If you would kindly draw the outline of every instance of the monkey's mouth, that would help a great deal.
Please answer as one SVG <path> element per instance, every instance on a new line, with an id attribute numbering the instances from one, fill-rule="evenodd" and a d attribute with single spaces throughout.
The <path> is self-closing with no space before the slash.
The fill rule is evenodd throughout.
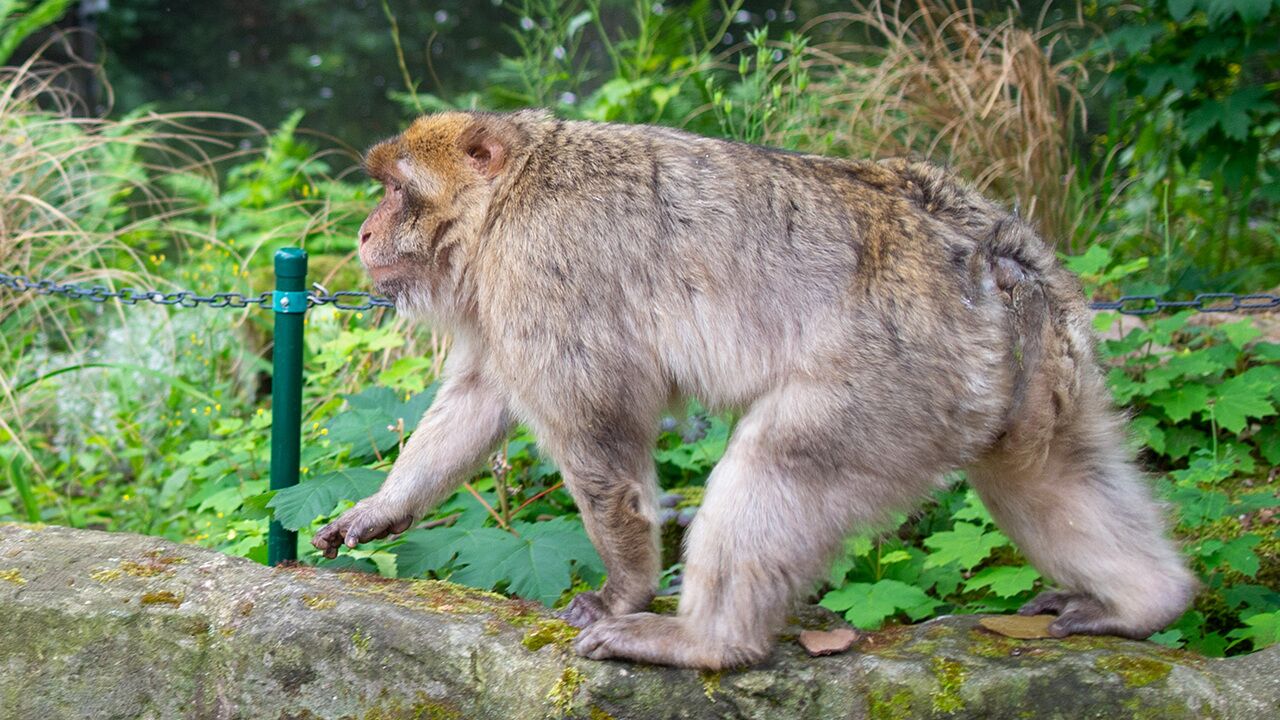
<path id="1" fill-rule="evenodd" d="M 374 290 L 379 294 L 394 299 L 407 292 L 411 289 L 415 281 L 415 277 L 411 269 L 402 263 L 394 263 L 385 265 L 371 266 L 366 266 L 366 270 L 371 278 Z"/>

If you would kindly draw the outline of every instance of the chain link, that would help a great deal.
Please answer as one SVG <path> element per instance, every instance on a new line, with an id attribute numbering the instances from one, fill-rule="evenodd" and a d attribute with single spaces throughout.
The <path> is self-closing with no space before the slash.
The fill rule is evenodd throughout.
<path id="1" fill-rule="evenodd" d="M 1090 309 L 1115 311 L 1127 315 L 1147 315 L 1166 311 L 1189 310 L 1205 313 L 1236 312 L 1245 312 L 1280 307 L 1280 295 L 1264 293 L 1241 294 L 1231 293 L 1200 293 L 1190 300 L 1167 300 L 1155 295 L 1126 295 L 1110 301 L 1091 301 Z"/>
<path id="2" fill-rule="evenodd" d="M 73 284 L 60 284 L 48 279 L 33 281 L 25 276 L 0 273 L 0 286 L 19 292 L 33 292 L 38 295 L 58 295 L 100 303 L 115 299 L 124 304 L 135 305 L 142 302 L 190 308 L 206 305 L 215 308 L 242 308 L 253 306 L 268 309 L 272 308 L 272 293 L 268 291 L 255 296 L 232 292 L 222 292 L 204 296 L 186 290 L 167 293 L 131 288 L 114 291 L 103 285 L 84 286 Z M 1238 294 L 1234 293 L 1202 293 L 1189 300 L 1167 300 L 1155 295 L 1125 295 L 1113 300 L 1096 300 L 1089 303 L 1092 310 L 1113 311 L 1128 315 L 1146 315 L 1167 311 L 1190 310 L 1203 313 L 1246 312 L 1280 307 L 1280 295 L 1265 293 Z M 331 293 L 317 282 L 314 290 L 308 291 L 308 307 L 331 305 L 342 311 L 363 311 L 381 307 L 394 308 L 394 301 L 362 291 L 339 291 Z"/>
<path id="3" fill-rule="evenodd" d="M 272 294 L 269 290 L 256 295 L 247 295 L 237 292 L 219 292 L 206 297 L 189 290 L 169 292 L 131 288 L 114 291 L 103 285 L 86 286 L 69 283 L 61 284 L 51 280 L 32 280 L 25 276 L 0 273 L 0 286 L 18 292 L 32 292 L 38 295 L 57 295 L 99 303 L 114 299 L 126 305 L 136 305 L 140 302 L 188 308 L 193 308 L 206 305 L 213 308 L 244 308 L 252 306 L 268 309 L 272 308 Z M 342 311 L 361 311 L 379 307 L 394 308 L 394 301 L 359 291 L 341 291 L 330 294 L 317 284 L 318 290 L 309 291 L 308 306 L 331 305 Z"/>

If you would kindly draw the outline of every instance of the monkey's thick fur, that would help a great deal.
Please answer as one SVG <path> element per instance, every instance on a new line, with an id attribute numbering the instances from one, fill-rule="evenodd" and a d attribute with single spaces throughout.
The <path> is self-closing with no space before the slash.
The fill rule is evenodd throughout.
<path id="1" fill-rule="evenodd" d="M 527 423 L 559 466 L 609 574 L 602 591 L 578 595 L 563 616 L 584 629 L 574 645 L 581 655 L 713 669 L 757 663 L 767 655 L 792 601 L 813 587 L 848 531 L 918 503 L 948 471 L 962 467 L 1003 530 L 1061 591 L 1043 593 L 1022 611 L 1058 613 L 1051 632 L 1146 636 L 1178 618 L 1190 601 L 1194 586 L 1143 479 L 1125 455 L 1123 422 L 1109 407 L 1080 286 L 1027 224 L 934 166 L 900 160 L 864 162 L 788 153 L 655 127 L 559 121 L 541 111 L 510 114 L 450 113 L 419 118 L 404 134 L 372 148 L 365 164 L 388 192 L 362 228 L 360 253 L 379 291 L 393 296 L 400 311 L 428 318 L 454 334 L 444 385 L 381 489 L 318 533 L 314 543 L 326 553 L 405 530 L 477 467 L 516 421 Z M 653 449 L 661 413 L 688 396 L 743 413 L 688 535 L 683 592 L 676 618 L 645 613 L 659 572 Z"/>

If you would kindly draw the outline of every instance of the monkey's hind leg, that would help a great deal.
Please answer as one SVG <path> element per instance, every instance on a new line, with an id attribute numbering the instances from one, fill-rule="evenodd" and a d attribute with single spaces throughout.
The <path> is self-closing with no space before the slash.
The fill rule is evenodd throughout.
<path id="1" fill-rule="evenodd" d="M 1100 391 L 1081 403 L 1092 411 L 1073 413 L 1075 417 L 1056 429 L 1047 446 L 1038 451 L 1019 446 L 1016 431 L 999 448 L 968 471 L 969 479 L 998 523 L 1043 574 L 1055 581 L 1062 590 L 1045 592 L 1019 609 L 1020 614 L 1056 613 L 1058 617 L 1048 628 L 1057 637 L 1073 634 L 1110 634 L 1141 639 L 1163 628 L 1180 616 L 1192 599 L 1195 583 L 1175 545 L 1167 536 L 1160 509 L 1142 476 L 1125 455 L 1123 426 L 1100 399 Z"/>
<path id="2" fill-rule="evenodd" d="M 852 483 L 857 478 L 845 472 L 851 450 L 841 424 L 822 410 L 823 398 L 834 394 L 824 390 L 804 394 L 782 391 L 757 403 L 739 423 L 725 455 L 712 472 L 704 500 L 687 537 L 683 590 L 677 617 L 639 613 L 603 619 L 583 631 L 574 644 L 577 652 L 593 659 L 613 658 L 704 669 L 717 669 L 750 665 L 764 659 L 795 598 L 823 573 L 852 521 L 862 515 L 861 510 L 899 502 L 898 489 L 881 480 Z M 896 495 L 890 502 L 883 493 Z"/>

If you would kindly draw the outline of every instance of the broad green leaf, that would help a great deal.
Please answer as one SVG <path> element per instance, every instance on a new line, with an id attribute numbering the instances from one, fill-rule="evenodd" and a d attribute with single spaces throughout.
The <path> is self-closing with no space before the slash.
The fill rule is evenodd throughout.
<path id="1" fill-rule="evenodd" d="M 972 576 L 965 584 L 966 590 L 971 592 L 984 588 L 989 588 L 991 592 L 1002 598 L 1008 598 L 1026 592 L 1032 588 L 1040 575 L 1032 566 L 1002 566 L 986 568 Z"/>
<path id="2" fill-rule="evenodd" d="M 1280 465 L 1280 425 L 1273 423 L 1267 423 L 1254 435 L 1253 440 L 1262 456 L 1273 465 Z"/>
<path id="3" fill-rule="evenodd" d="M 1079 275 L 1100 275 L 1111 262 L 1112 258 L 1110 251 L 1102 245 L 1095 244 L 1091 246 L 1083 254 L 1063 257 L 1063 262 L 1071 271 Z"/>
<path id="4" fill-rule="evenodd" d="M 1219 376 L 1235 365 L 1236 352 L 1231 348 L 1223 345 L 1217 345 L 1207 349 L 1191 351 L 1185 350 L 1175 353 L 1168 361 L 1165 367 L 1174 373 L 1174 377 L 1190 377 Z"/>
<path id="5" fill-rule="evenodd" d="M 186 450 L 175 459 L 182 465 L 198 465 L 205 462 L 209 458 L 224 452 L 227 445 L 222 442 L 203 440 L 197 440 L 189 444 Z"/>
<path id="6" fill-rule="evenodd" d="M 1164 433 L 1165 437 L 1166 455 L 1171 459 L 1176 460 L 1188 457 L 1197 448 L 1206 446 L 1209 442 L 1209 438 L 1207 434 L 1192 427 L 1179 425 L 1171 427 L 1166 426 Z"/>
<path id="7" fill-rule="evenodd" d="M 386 387 L 377 386 L 357 394 L 345 396 L 350 408 L 335 417 L 326 425 L 331 442 L 351 444 L 353 458 L 363 458 L 387 451 L 398 444 L 402 438 L 415 428 L 434 398 L 438 385 L 434 383 L 420 394 L 406 396 Z"/>
<path id="8" fill-rule="evenodd" d="M 1203 410 L 1206 406 L 1211 392 L 1207 386 L 1199 383 L 1185 383 L 1180 386 L 1161 391 L 1150 396 L 1149 401 L 1153 404 L 1163 409 L 1168 417 L 1175 423 L 1184 421 L 1192 416 L 1195 412 Z"/>
<path id="9" fill-rule="evenodd" d="M 1215 559 L 1219 560 L 1239 572 L 1249 577 L 1255 577 L 1260 568 L 1260 562 L 1252 548 L 1262 540 L 1258 535 L 1246 534 L 1225 543 L 1216 554 Z"/>
<path id="10" fill-rule="evenodd" d="M 935 532 L 924 540 L 924 544 L 932 551 L 925 559 L 924 566 L 930 568 L 953 562 L 958 563 L 962 569 L 968 570 L 980 563 L 995 549 L 1009 544 L 1008 539 L 998 531 L 985 531 L 981 526 L 964 522 L 957 522 L 950 531 Z"/>
<path id="11" fill-rule="evenodd" d="M 1275 612 L 1259 613 L 1244 619 L 1244 627 L 1231 631 L 1228 635 L 1238 641 L 1245 640 L 1250 640 L 1255 650 L 1280 643 L 1280 610 Z"/>
<path id="12" fill-rule="evenodd" d="M 1113 367 L 1107 373 L 1107 383 L 1116 402 L 1120 404 L 1127 404 L 1136 396 L 1144 391 L 1144 384 L 1133 379 L 1121 368 Z"/>
<path id="13" fill-rule="evenodd" d="M 296 530 L 309 525 L 318 517 L 331 513 L 340 500 L 356 501 L 375 493 L 385 478 L 385 473 L 365 468 L 349 468 L 318 475 L 289 488 L 278 490 L 267 505 L 274 511 L 274 517 L 287 529 Z"/>
<path id="14" fill-rule="evenodd" d="M 1268 342 L 1261 342 L 1254 345 L 1251 349 L 1252 354 L 1257 358 L 1274 362 L 1280 362 L 1280 343 Z"/>
<path id="15" fill-rule="evenodd" d="M 1248 418 L 1262 418 L 1275 414 L 1276 410 L 1265 394 L 1270 389 L 1243 374 L 1225 381 L 1215 389 L 1212 415 L 1221 427 L 1233 433 L 1239 433 L 1246 426 Z M 1209 417 L 1210 411 L 1204 411 L 1201 416 Z"/>
<path id="16" fill-rule="evenodd" d="M 1150 416 L 1143 415 L 1133 419 L 1130 423 L 1130 431 L 1140 447 L 1148 447 L 1156 452 L 1164 454 L 1166 448 L 1165 433 L 1157 419 Z"/>
<path id="17" fill-rule="evenodd" d="M 1223 589 L 1223 597 L 1231 608 L 1259 609 L 1280 608 L 1280 593 L 1275 589 L 1260 585 L 1248 583 L 1240 583 Z"/>
<path id="18" fill-rule="evenodd" d="M 844 551 L 834 560 L 828 576 L 830 584 L 837 586 L 844 584 L 846 577 L 855 567 L 859 558 L 868 555 L 872 548 L 871 539 L 865 535 L 848 536 L 844 542 Z"/>
<path id="19" fill-rule="evenodd" d="M 880 565 L 888 565 L 909 560 L 911 558 L 910 554 L 902 550 L 897 550 L 884 554 L 880 559 Z"/>
<path id="20" fill-rule="evenodd" d="M 1249 342 L 1259 337 L 1262 333 L 1249 318 L 1238 321 L 1222 325 L 1217 328 L 1225 333 L 1229 341 L 1237 348 L 1242 349 Z"/>
<path id="21" fill-rule="evenodd" d="M 1224 517 L 1230 512 L 1230 503 L 1227 494 L 1217 490 L 1204 490 L 1194 487 L 1171 485 L 1165 486 L 1164 496 L 1177 506 L 1180 525 L 1187 527 L 1195 527 Z"/>
<path id="22" fill-rule="evenodd" d="M 1168 5 L 1168 9 L 1171 16 L 1174 21 L 1180 22 L 1188 16 L 1194 8 L 1196 4 L 1196 0 L 1169 0 Z"/>
<path id="23" fill-rule="evenodd" d="M 1216 0 L 1231 6 L 1239 17 L 1247 24 L 1254 24 L 1266 18 L 1272 4 L 1272 0 L 1232 0 L 1228 3 L 1223 0 Z"/>
<path id="24" fill-rule="evenodd" d="M 429 571 L 439 571 L 451 562 L 455 569 L 448 579 L 485 590 L 504 585 L 509 592 L 550 605 L 572 584 L 572 568 L 577 567 L 587 580 L 598 580 L 604 573 L 603 565 L 578 521 L 563 516 L 549 521 L 534 523 L 514 523 L 512 527 L 520 536 L 495 528 L 439 528 L 409 532 L 402 543 L 393 548 L 402 576 L 417 576 Z"/>
<path id="25" fill-rule="evenodd" d="M 203 499 L 197 507 L 197 511 L 211 510 L 217 513 L 228 514 L 239 508 L 244 501 L 267 490 L 268 480 L 253 480 L 252 481 L 236 482 L 232 485 L 211 494 Z"/>
<path id="26" fill-rule="evenodd" d="M 993 525 L 994 521 L 989 512 L 974 489 L 970 488 L 966 490 L 963 507 L 955 512 L 952 517 L 956 520 L 970 520 L 975 521 L 985 526 Z"/>
<path id="27" fill-rule="evenodd" d="M 843 614 L 848 621 L 861 629 L 876 629 L 884 619 L 902 611 L 913 617 L 921 617 L 942 604 L 915 586 L 895 580 L 881 580 L 875 583 L 853 583 L 837 589 L 824 596 L 820 602 L 823 607 Z"/>

